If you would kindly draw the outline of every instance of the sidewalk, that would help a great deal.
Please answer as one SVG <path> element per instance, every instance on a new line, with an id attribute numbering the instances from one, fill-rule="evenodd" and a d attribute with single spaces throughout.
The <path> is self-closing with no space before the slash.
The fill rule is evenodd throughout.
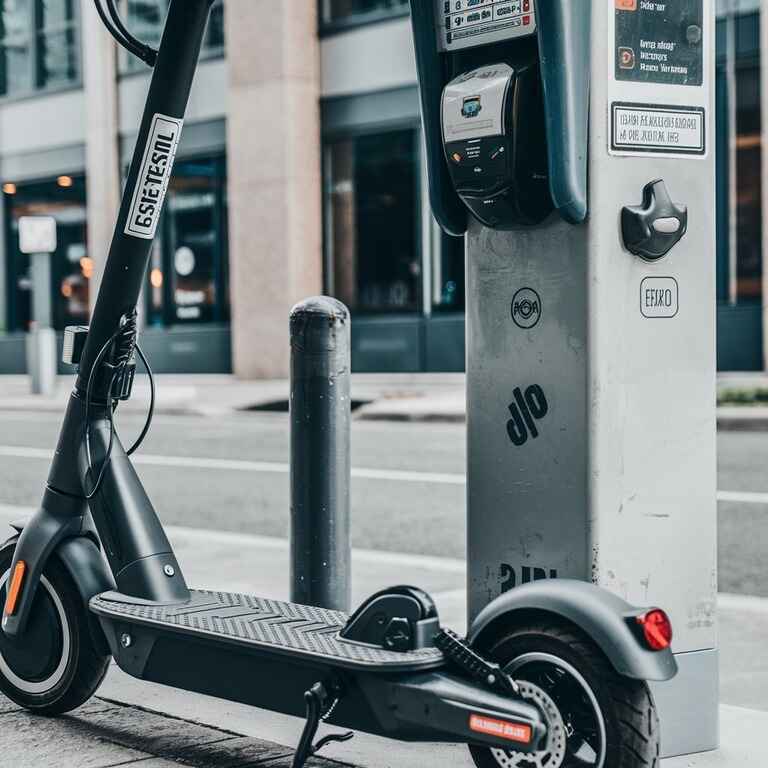
<path id="1" fill-rule="evenodd" d="M 144 768 L 169 768 L 176 765 L 234 768 L 238 766 L 289 766 L 293 746 L 297 743 L 302 724 L 298 719 L 134 680 L 113 665 L 95 701 L 68 717 L 53 721 L 34 718 L 0 701 L 0 755 L 15 768 L 99 768 L 135 764 Z M 722 751 L 712 754 L 666 760 L 661 768 L 739 768 L 745 765 L 768 765 L 768 745 L 762 735 L 768 728 L 768 662 L 764 651 L 768 628 L 768 600 L 723 596 L 721 602 Z M 189 584 L 287 599 L 288 593 L 288 544 L 285 540 L 173 527 L 168 530 Z M 434 595 L 444 624 L 462 632 L 465 628 L 464 603 L 465 571 L 463 561 L 356 550 L 353 557 L 353 605 L 394 581 L 418 584 Z M 351 742 L 329 746 L 323 757 L 361 768 L 472 768 L 466 749 L 460 746 L 404 744 L 358 733 Z M 0 507 L 0 530 L 26 510 Z M 334 763 L 315 763 L 330 768 Z"/>
<path id="2" fill-rule="evenodd" d="M 388 418 L 410 418 L 409 414 L 418 420 L 464 420 L 464 374 L 353 374 L 352 379 L 352 402 L 357 414 L 367 418 L 368 408 L 379 404 Z M 289 394 L 288 380 L 244 381 L 230 375 L 186 375 L 166 374 L 157 376 L 157 413 L 210 416 L 243 411 L 269 410 L 274 411 L 287 410 Z M 0 410 L 30 410 L 62 413 L 74 383 L 74 376 L 59 376 L 56 391 L 51 397 L 30 394 L 30 382 L 27 376 L 0 376 Z M 137 375 L 133 398 L 120 406 L 123 411 L 144 413 L 148 405 L 150 393 L 146 375 Z M 376 408 L 372 409 L 370 418 L 376 418 Z"/>
<path id="3" fill-rule="evenodd" d="M 465 422 L 465 378 L 463 374 L 354 374 L 352 378 L 352 396 L 355 419 L 366 420 L 460 423 Z M 229 375 L 157 375 L 157 412 L 165 414 L 212 416 L 251 411 L 286 411 L 290 386 L 286 380 L 243 381 Z M 29 410 L 62 413 L 73 384 L 72 376 L 59 377 L 56 393 L 49 398 L 29 394 L 29 379 L 24 376 L 1 376 L 0 381 L 0 411 L 20 411 Z M 718 428 L 722 430 L 768 431 L 768 406 L 720 406 L 718 410 Z M 741 391 L 768 390 L 768 376 L 761 374 L 721 374 L 718 378 L 718 391 Z M 121 405 L 121 412 L 145 413 L 149 402 L 149 388 L 145 376 L 139 375 L 132 400 Z"/>
<path id="4" fill-rule="evenodd" d="M 55 719 L 37 717 L 19 709 L 0 694 L 0 726 L 4 726 L 0 742 L 3 765 L 24 768 L 110 768 L 118 766 L 135 766 L 139 768 L 170 768 L 182 766 L 233 768 L 268 764 L 271 768 L 290 768 L 293 749 L 265 741 L 243 736 L 231 731 L 208 727 L 192 721 L 161 715 L 139 707 L 122 704 L 99 697 L 70 715 Z M 339 768 L 339 763 L 323 760 L 313 760 L 311 765 L 321 768 Z"/>

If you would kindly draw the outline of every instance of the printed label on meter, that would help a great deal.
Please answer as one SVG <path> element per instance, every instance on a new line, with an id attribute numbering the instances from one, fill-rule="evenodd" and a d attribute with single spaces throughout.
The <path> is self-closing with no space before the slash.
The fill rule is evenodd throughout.
<path id="1" fill-rule="evenodd" d="M 706 154 L 706 130 L 705 109 L 698 107 L 692 107 L 614 102 L 611 109 L 611 154 L 651 153 L 678 156 L 702 156 Z"/>
<path id="2" fill-rule="evenodd" d="M 616 80 L 689 86 L 699 86 L 703 85 L 705 32 L 703 0 L 615 0 L 615 25 L 616 33 L 615 74 Z"/>
<path id="3" fill-rule="evenodd" d="M 436 0 L 436 17 L 440 20 L 438 32 L 439 37 L 438 44 L 440 50 L 447 51 L 478 46 L 533 34 L 536 30 L 535 9 L 535 0 Z"/>

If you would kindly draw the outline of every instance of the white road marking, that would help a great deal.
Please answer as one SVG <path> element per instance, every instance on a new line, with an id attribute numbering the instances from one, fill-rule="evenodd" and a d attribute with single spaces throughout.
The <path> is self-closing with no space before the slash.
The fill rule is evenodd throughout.
<path id="1" fill-rule="evenodd" d="M 288 550 L 290 542 L 286 539 L 229 531 L 221 531 L 180 526 L 165 526 L 166 530 L 171 540 L 181 541 L 202 546 L 219 545 L 235 547 L 239 545 L 265 549 Z M 353 559 L 366 563 L 406 569 L 415 568 L 435 572 L 463 574 L 467 571 L 464 559 L 441 557 L 354 548 Z M 34 508 L 30 507 L 0 504 L 0 525 L 25 518 L 34 513 Z M 0 542 L 4 538 L 0 534 Z"/>
<path id="2" fill-rule="evenodd" d="M 143 466 L 280 474 L 289 474 L 290 467 L 289 463 L 179 456 L 166 456 L 147 454 L 137 454 L 131 458 L 136 465 Z M 466 475 L 459 473 L 442 473 L 401 470 L 365 468 L 352 468 L 352 478 L 390 482 L 401 482 L 452 485 L 461 486 L 466 485 Z M 39 460 L 51 460 L 52 452 L 46 449 L 32 447 L 0 445 L 0 457 Z M 731 491 L 718 491 L 717 500 L 721 502 L 768 505 L 768 493 Z"/>
<path id="3" fill-rule="evenodd" d="M 752 492 L 726 491 L 719 491 L 717 495 L 718 501 L 725 502 L 751 504 L 768 504 L 768 493 Z"/>
<path id="4" fill-rule="evenodd" d="M 757 596 L 723 593 L 718 593 L 718 606 L 723 609 L 751 613 L 768 615 L 768 598 Z"/>
<path id="5" fill-rule="evenodd" d="M 149 466 L 227 471 L 287 474 L 291 471 L 288 463 L 175 456 L 164 456 L 138 453 L 131 459 L 137 466 Z M 455 485 L 465 485 L 466 480 L 464 474 L 458 474 L 363 468 L 352 468 L 352 477 L 361 479 L 419 483 Z M 42 460 L 51 460 L 52 452 L 46 449 L 18 446 L 0 446 L 0 457 Z"/>

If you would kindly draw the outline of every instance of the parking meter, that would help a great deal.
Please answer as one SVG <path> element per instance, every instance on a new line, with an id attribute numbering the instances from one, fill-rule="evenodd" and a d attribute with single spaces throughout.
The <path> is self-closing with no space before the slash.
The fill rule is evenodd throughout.
<path id="1" fill-rule="evenodd" d="M 508 228 L 516 223 L 539 223 L 552 211 L 552 204 L 548 186 L 546 144 L 539 140 L 544 130 L 540 75 L 535 61 L 528 61 L 524 65 L 513 67 L 505 62 L 483 66 L 458 76 L 444 88 L 442 103 L 443 141 L 447 162 L 455 189 L 472 214 L 487 226 L 495 228 Z M 524 123 L 516 125 L 521 113 L 527 115 Z"/>
<path id="2" fill-rule="evenodd" d="M 654 688 L 661 719 L 664 756 L 714 749 L 718 743 L 718 661 L 716 637 L 715 347 L 713 94 L 714 0 L 680 0 L 664 3 L 635 0 L 426 0 L 411 3 L 432 211 L 446 233 L 466 238 L 467 290 L 467 447 L 468 587 L 470 620 L 497 595 L 533 580 L 561 577 L 594 581 L 634 602 L 660 604 L 670 612 L 676 632 L 673 647 L 681 670 L 674 681 Z"/>

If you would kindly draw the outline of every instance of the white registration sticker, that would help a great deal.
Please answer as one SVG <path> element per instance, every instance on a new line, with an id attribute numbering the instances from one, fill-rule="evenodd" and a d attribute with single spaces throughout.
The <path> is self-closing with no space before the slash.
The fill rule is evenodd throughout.
<path id="1" fill-rule="evenodd" d="M 170 180 L 183 126 L 183 120 L 156 113 L 153 120 L 129 214 L 125 229 L 126 235 L 149 240 L 154 238 Z"/>

